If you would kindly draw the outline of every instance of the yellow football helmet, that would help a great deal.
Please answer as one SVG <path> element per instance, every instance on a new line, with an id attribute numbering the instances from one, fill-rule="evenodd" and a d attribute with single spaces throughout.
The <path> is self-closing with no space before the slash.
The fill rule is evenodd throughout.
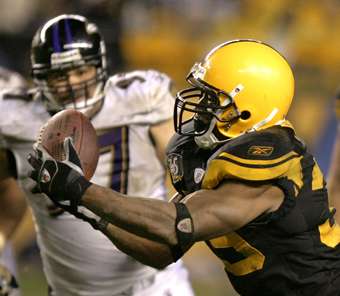
<path id="1" fill-rule="evenodd" d="M 294 93 L 294 79 L 292 71 L 287 61 L 280 53 L 270 46 L 257 40 L 243 39 L 226 42 L 211 50 L 202 62 L 194 65 L 186 79 L 193 87 L 181 91 L 177 94 L 174 115 L 175 128 L 177 133 L 182 134 L 194 135 L 197 143 L 202 147 L 209 148 L 216 146 L 216 144 L 249 132 L 266 128 L 283 122 L 291 104 Z"/>

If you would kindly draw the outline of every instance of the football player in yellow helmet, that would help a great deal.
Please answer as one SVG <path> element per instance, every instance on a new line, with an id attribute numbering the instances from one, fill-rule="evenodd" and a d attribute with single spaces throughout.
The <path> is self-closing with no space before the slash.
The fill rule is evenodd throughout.
<path id="1" fill-rule="evenodd" d="M 101 217 L 97 227 L 115 242 L 114 235 L 118 228 L 126 231 L 122 236 L 140 237 L 145 250 L 153 250 L 154 260 L 147 263 L 160 269 L 181 257 L 196 241 L 205 241 L 209 247 L 222 262 L 232 284 L 240 295 L 278 296 L 295 295 L 338 295 L 340 288 L 340 227 L 334 220 L 334 210 L 329 208 L 326 184 L 318 164 L 302 142 L 296 136 L 293 128 L 285 118 L 293 97 L 294 81 L 290 67 L 284 58 L 272 47 L 255 40 L 237 40 L 224 43 L 210 51 L 202 63 L 195 65 L 187 79 L 193 87 L 179 92 L 175 109 L 175 125 L 177 133 L 168 144 L 167 161 L 173 184 L 179 194 L 169 203 L 147 199 L 134 198 L 91 183 L 71 167 L 80 163 L 70 139 L 65 139 L 65 150 L 70 152 L 68 162 L 57 162 L 40 147 L 36 147 L 36 155 L 28 158 L 33 168 L 32 177 L 43 191 L 56 203 L 82 205 Z M 130 255 L 134 257 L 144 256 L 136 252 Z M 46 182 L 45 174 L 52 177 Z"/>
<path id="2" fill-rule="evenodd" d="M 193 86 L 178 93 L 176 102 L 175 117 L 175 130 L 180 134 L 190 134 L 196 136 L 196 141 L 199 146 L 210 148 L 230 138 L 234 138 L 247 132 L 264 129 L 274 125 L 283 124 L 294 95 L 294 79 L 291 68 L 284 57 L 272 47 L 264 43 L 254 40 L 233 40 L 222 44 L 211 50 L 202 62 L 194 65 L 186 80 Z M 185 128 L 186 124 L 192 122 L 191 127 Z"/>

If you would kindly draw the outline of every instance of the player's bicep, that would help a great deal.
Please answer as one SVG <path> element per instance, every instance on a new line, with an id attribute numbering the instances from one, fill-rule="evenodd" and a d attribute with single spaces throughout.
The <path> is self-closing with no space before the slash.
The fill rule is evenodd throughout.
<path id="1" fill-rule="evenodd" d="M 279 208 L 283 200 L 284 196 L 283 192 L 277 187 L 269 185 L 253 185 L 232 181 L 228 181 L 220 185 L 217 189 L 211 190 L 201 190 L 194 193 L 186 199 L 186 204 L 191 214 L 193 220 L 195 241 L 199 241 L 211 239 L 238 229 L 250 222 L 262 214 L 273 211 Z"/>

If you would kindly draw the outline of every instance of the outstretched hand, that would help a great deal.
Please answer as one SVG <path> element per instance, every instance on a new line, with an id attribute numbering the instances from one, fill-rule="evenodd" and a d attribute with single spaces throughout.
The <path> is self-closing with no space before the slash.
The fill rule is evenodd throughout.
<path id="1" fill-rule="evenodd" d="M 64 140 L 64 151 L 66 157 L 64 161 L 57 161 L 47 152 L 41 144 L 34 144 L 35 155 L 31 154 L 28 155 L 28 161 L 33 169 L 31 172 L 30 176 L 37 184 L 37 188 L 39 192 L 44 193 L 48 196 L 58 205 L 71 212 L 76 212 L 82 196 L 91 183 L 85 179 L 81 166 L 80 160 L 73 145 L 72 138 L 69 137 Z"/>

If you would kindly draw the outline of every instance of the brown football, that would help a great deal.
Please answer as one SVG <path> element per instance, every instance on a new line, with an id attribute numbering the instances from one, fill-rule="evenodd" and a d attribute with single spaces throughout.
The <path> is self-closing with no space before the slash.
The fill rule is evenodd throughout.
<path id="1" fill-rule="evenodd" d="M 65 154 L 63 146 L 64 139 L 67 137 L 71 137 L 73 139 L 73 143 L 80 159 L 85 178 L 89 181 L 94 173 L 97 166 L 99 155 L 99 150 L 96 132 L 90 120 L 85 115 L 78 111 L 72 109 L 68 109 L 59 112 L 52 116 L 41 129 L 39 134 L 38 141 L 56 160 L 61 161 L 65 160 Z"/>

